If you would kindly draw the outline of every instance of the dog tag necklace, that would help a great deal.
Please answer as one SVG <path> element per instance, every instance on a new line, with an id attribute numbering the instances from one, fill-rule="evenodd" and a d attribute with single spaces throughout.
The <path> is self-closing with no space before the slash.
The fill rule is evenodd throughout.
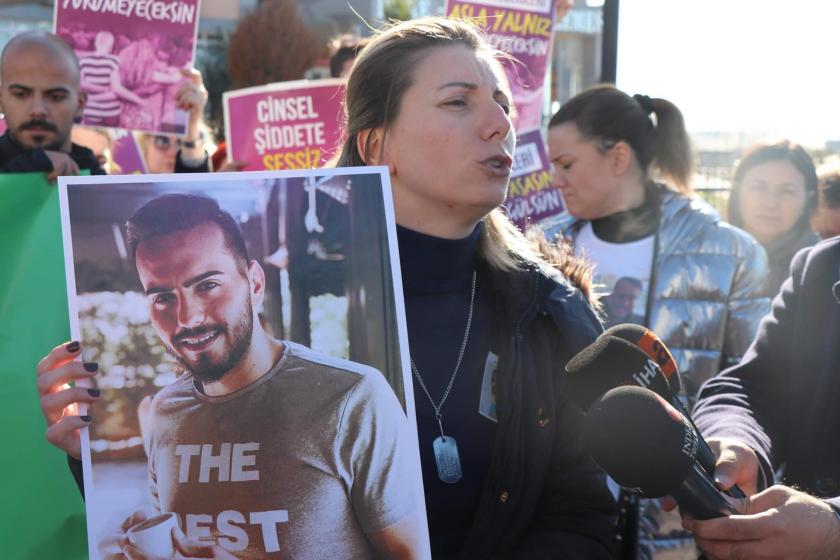
<path id="1" fill-rule="evenodd" d="M 454 371 L 441 399 L 437 406 L 412 359 L 410 361 L 412 371 L 422 389 L 428 398 L 434 411 L 441 435 L 433 441 L 433 448 L 439 479 L 446 483 L 457 483 L 462 477 L 461 463 L 456 440 L 451 436 L 445 435 L 442 423 L 442 415 L 441 410 L 452 388 L 463 358 L 469 335 L 473 314 L 476 286 L 476 271 L 473 271 L 470 304 L 465 331 Z"/>

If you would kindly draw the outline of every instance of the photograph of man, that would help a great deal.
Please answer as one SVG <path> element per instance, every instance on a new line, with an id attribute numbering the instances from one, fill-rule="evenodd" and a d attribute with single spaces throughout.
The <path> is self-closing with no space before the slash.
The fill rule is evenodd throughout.
<path id="1" fill-rule="evenodd" d="M 126 223 L 126 243 L 144 291 L 154 331 L 184 372 L 141 406 L 141 424 L 148 455 L 149 492 L 152 512 L 176 512 L 187 540 L 215 548 L 223 558 L 411 558 L 424 556 L 427 545 L 414 439 L 409 435 L 406 415 L 386 379 L 374 368 L 321 354 L 295 343 L 276 339 L 263 329 L 257 313 L 265 295 L 266 275 L 258 261 L 250 259 L 237 222 L 213 199 L 193 194 L 165 194 L 140 207 Z M 118 551 L 131 558 L 145 557 L 135 544 L 117 539 Z M 88 492 L 88 504 L 97 499 Z"/>
<path id="2" fill-rule="evenodd" d="M 606 314 L 606 326 L 609 327 L 619 324 L 626 323 L 643 324 L 644 320 L 643 316 L 633 312 L 636 302 L 642 291 L 643 287 L 642 283 L 638 279 L 626 276 L 618 279 L 615 284 L 612 292 L 602 300 Z"/>

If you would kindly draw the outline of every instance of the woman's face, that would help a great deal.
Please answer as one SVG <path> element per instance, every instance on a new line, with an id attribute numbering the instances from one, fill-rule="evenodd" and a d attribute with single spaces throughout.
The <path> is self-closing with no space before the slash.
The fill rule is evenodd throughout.
<path id="1" fill-rule="evenodd" d="M 800 218 L 805 208 L 808 198 L 804 176 L 787 160 L 777 160 L 762 163 L 754 166 L 745 173 L 741 182 L 738 201 L 743 223 L 743 228 L 761 242 L 768 242 L 790 231 Z"/>
<path id="2" fill-rule="evenodd" d="M 80 126 L 74 126 L 71 132 L 71 137 L 73 142 L 86 147 L 92 150 L 94 155 L 101 167 L 110 173 L 108 167 L 110 156 L 110 140 L 98 131 Z"/>
<path id="3" fill-rule="evenodd" d="M 384 136 L 383 163 L 391 166 L 397 222 L 406 227 L 444 237 L 456 237 L 468 234 L 480 219 L 504 200 L 511 170 L 515 136 L 508 113 L 511 103 L 501 71 L 494 62 L 478 55 L 466 46 L 433 47 L 422 57 L 415 70 L 412 85 L 404 92 L 397 118 Z"/>
<path id="4" fill-rule="evenodd" d="M 179 147 L 179 140 L 176 136 L 164 134 L 159 134 L 149 138 L 144 151 L 145 162 L 149 173 L 153 174 L 170 173 L 174 173 L 176 157 Z"/>
<path id="5" fill-rule="evenodd" d="M 549 155 L 553 168 L 552 186 L 561 189 L 568 212 L 577 218 L 591 220 L 607 216 L 627 208 L 626 202 L 627 194 L 613 171 L 612 159 L 609 150 L 605 153 L 599 150 L 594 142 L 583 137 L 580 133 L 576 124 L 568 122 L 549 128 L 548 134 L 548 145 Z"/>

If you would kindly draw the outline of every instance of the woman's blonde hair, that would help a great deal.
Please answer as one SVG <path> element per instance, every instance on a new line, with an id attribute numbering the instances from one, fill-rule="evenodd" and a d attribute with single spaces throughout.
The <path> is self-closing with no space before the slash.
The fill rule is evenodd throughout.
<path id="1" fill-rule="evenodd" d="M 426 17 L 391 25 L 374 36 L 359 54 L 347 80 L 344 108 L 343 136 L 340 150 L 331 163 L 340 166 L 366 166 L 365 156 L 358 149 L 359 136 L 365 131 L 382 127 L 386 131 L 397 120 L 404 94 L 413 83 L 414 71 L 420 61 L 432 48 L 459 45 L 466 46 L 478 55 L 497 62 L 506 55 L 492 48 L 474 25 L 461 20 L 438 17 Z M 484 234 L 478 245 L 479 256 L 491 266 L 501 270 L 512 270 L 531 265 L 546 271 L 553 268 L 561 271 L 589 297 L 592 269 L 576 258 L 568 248 L 551 247 L 538 231 L 531 232 L 527 238 L 498 207 L 484 217 Z"/>

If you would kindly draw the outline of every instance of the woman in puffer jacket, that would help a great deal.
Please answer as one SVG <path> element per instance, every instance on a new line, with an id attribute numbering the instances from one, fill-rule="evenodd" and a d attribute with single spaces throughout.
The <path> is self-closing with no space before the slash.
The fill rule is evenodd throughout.
<path id="1" fill-rule="evenodd" d="M 571 220 L 548 229 L 548 234 L 562 234 L 574 243 L 576 253 L 587 256 L 594 264 L 596 281 L 600 283 L 606 324 L 641 323 L 657 333 L 670 349 L 683 376 L 683 396 L 692 401 L 700 385 L 726 366 L 736 363 L 754 336 L 762 316 L 769 310 L 769 301 L 762 290 L 767 273 L 767 260 L 764 250 L 750 235 L 723 222 L 715 210 L 690 194 L 691 156 L 690 144 L 680 111 L 670 102 L 638 95 L 632 97 L 612 86 L 596 86 L 569 100 L 550 120 L 548 135 L 549 154 L 555 169 L 554 184 L 561 189 Z M 694 546 L 690 535 L 659 541 L 655 536 L 665 519 L 657 504 L 643 502 L 638 545 L 625 552 L 625 557 L 653 558 L 658 548 L 686 548 L 686 558 L 694 558 Z M 631 527 L 625 543 L 635 541 L 635 529 Z"/>

